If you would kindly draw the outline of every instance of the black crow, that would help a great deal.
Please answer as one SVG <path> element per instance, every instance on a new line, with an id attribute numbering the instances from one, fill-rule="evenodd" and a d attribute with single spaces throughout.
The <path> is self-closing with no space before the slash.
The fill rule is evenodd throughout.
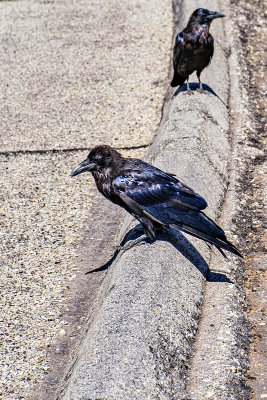
<path id="1" fill-rule="evenodd" d="M 173 52 L 173 59 L 174 75 L 170 86 L 174 87 L 183 84 L 187 79 L 187 90 L 190 90 L 188 82 L 189 75 L 196 71 L 199 81 L 201 91 L 202 89 L 202 84 L 200 80 L 200 75 L 202 71 L 210 62 L 214 51 L 213 38 L 209 31 L 210 25 L 213 19 L 225 17 L 225 15 L 218 12 L 210 11 L 206 9 L 200 8 L 194 11 L 189 20 L 186 28 L 177 35 Z"/>
<path id="2" fill-rule="evenodd" d="M 122 248 L 126 249 L 145 239 L 151 242 L 155 240 L 157 233 L 165 228 L 174 227 L 214 245 L 220 250 L 224 249 L 241 256 L 240 252 L 227 239 L 222 229 L 217 225 L 201 211 L 207 207 L 207 203 L 203 198 L 173 176 L 139 159 L 124 158 L 114 149 L 105 145 L 99 145 L 92 149 L 85 160 L 78 165 L 72 172 L 71 177 L 87 171 L 92 173 L 98 190 L 108 199 L 124 208 L 142 224 L 145 234 Z"/>

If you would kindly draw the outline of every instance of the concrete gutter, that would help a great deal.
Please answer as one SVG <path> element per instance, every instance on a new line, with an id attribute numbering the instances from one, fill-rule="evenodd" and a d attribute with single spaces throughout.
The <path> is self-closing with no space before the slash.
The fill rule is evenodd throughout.
<path id="1" fill-rule="evenodd" d="M 222 260 L 221 256 L 211 253 L 205 243 L 173 231 L 167 236 L 163 236 L 155 243 L 134 248 L 119 256 L 109 268 L 94 304 L 94 311 L 88 322 L 87 332 L 79 352 L 59 390 L 57 399 L 71 400 L 98 399 L 113 400 L 126 399 L 180 399 L 189 397 L 193 399 L 232 399 L 244 398 L 240 387 L 243 377 L 242 355 L 239 351 L 244 344 L 238 337 L 243 321 L 243 294 L 241 288 L 235 284 L 233 273 L 239 264 L 235 257 L 229 256 L 229 261 Z M 207 215 L 217 220 L 222 207 L 229 182 L 229 169 L 231 163 L 231 141 L 229 123 L 228 104 L 230 89 L 228 54 L 229 50 L 224 43 L 224 20 L 214 21 L 212 28 L 215 38 L 215 55 L 209 68 L 203 72 L 202 81 L 207 84 L 205 93 L 194 92 L 190 95 L 182 92 L 168 92 L 161 124 L 147 157 L 156 166 L 168 172 L 174 173 L 206 199 L 208 203 Z M 189 1 L 180 5 L 179 30 L 183 27 L 185 21 L 194 9 L 200 6 L 197 1 Z M 127 217 L 118 236 L 118 241 L 122 239 L 133 221 Z M 225 12 L 217 1 L 206 1 L 207 8 Z M 208 320 L 212 321 L 208 330 L 206 325 Z"/>

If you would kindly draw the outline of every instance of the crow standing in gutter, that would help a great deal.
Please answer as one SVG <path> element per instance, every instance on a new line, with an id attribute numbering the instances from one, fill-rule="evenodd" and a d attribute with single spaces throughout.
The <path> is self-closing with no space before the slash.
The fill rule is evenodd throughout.
<path id="1" fill-rule="evenodd" d="M 224 14 L 217 12 L 206 10 L 208 9 L 199 8 L 192 13 L 186 28 L 177 35 L 173 52 L 173 59 L 174 75 L 170 86 L 174 87 L 183 84 L 187 79 L 187 90 L 190 91 L 188 82 L 189 76 L 196 70 L 200 86 L 200 91 L 202 91 L 202 84 L 200 80 L 200 75 L 202 71 L 210 62 L 214 51 L 213 38 L 209 31 L 210 25 L 213 19 L 224 17 Z"/>
<path id="2" fill-rule="evenodd" d="M 201 211 L 207 207 L 206 201 L 191 189 L 171 175 L 163 172 L 149 164 L 138 159 L 123 158 L 115 149 L 105 145 L 100 145 L 92 149 L 89 153 L 87 159 L 80 163 L 72 172 L 71 177 L 87 171 L 92 172 L 98 190 L 108 199 L 124 208 L 142 224 L 145 234 L 121 248 L 126 250 L 136 244 L 141 242 L 145 239 L 151 242 L 155 240 L 157 233 L 165 228 L 174 227 L 214 245 L 224 254 L 221 249 L 227 250 L 242 257 L 237 248 L 228 241 L 222 229 L 217 225 Z"/>

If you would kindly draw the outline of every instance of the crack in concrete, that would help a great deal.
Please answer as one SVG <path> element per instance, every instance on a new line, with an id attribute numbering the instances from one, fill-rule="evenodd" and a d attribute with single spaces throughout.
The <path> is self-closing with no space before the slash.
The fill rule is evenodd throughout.
<path id="1" fill-rule="evenodd" d="M 91 148 L 89 147 L 80 147 L 76 148 L 55 149 L 46 149 L 42 150 L 36 149 L 32 150 L 28 149 L 24 150 L 6 151 L 0 151 L 0 156 L 4 156 L 7 157 L 16 155 L 35 154 L 46 154 L 50 153 L 54 154 L 63 153 L 70 153 L 83 151 L 87 151 Z M 120 150 L 128 151 L 140 149 L 149 147 L 150 143 L 142 145 L 134 146 L 118 147 L 114 147 L 115 149 Z"/>

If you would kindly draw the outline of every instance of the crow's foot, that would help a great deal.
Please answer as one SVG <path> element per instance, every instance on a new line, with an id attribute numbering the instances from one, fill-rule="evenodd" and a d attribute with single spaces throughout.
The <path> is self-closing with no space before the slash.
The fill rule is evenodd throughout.
<path id="1" fill-rule="evenodd" d="M 201 82 L 200 81 L 199 88 L 197 90 L 198 92 L 202 93 L 206 92 L 205 91 L 203 87 Z"/>
<path id="2" fill-rule="evenodd" d="M 187 85 L 186 92 L 188 94 L 192 94 L 193 92 L 191 88 L 190 87 L 189 83 L 187 81 Z"/>
<path id="3" fill-rule="evenodd" d="M 146 235 L 143 235 L 135 239 L 130 241 L 124 245 L 120 245 L 115 247 L 117 250 L 122 251 L 124 252 L 137 245 L 143 245 L 141 244 L 151 243 L 152 241 L 148 239 Z"/>

